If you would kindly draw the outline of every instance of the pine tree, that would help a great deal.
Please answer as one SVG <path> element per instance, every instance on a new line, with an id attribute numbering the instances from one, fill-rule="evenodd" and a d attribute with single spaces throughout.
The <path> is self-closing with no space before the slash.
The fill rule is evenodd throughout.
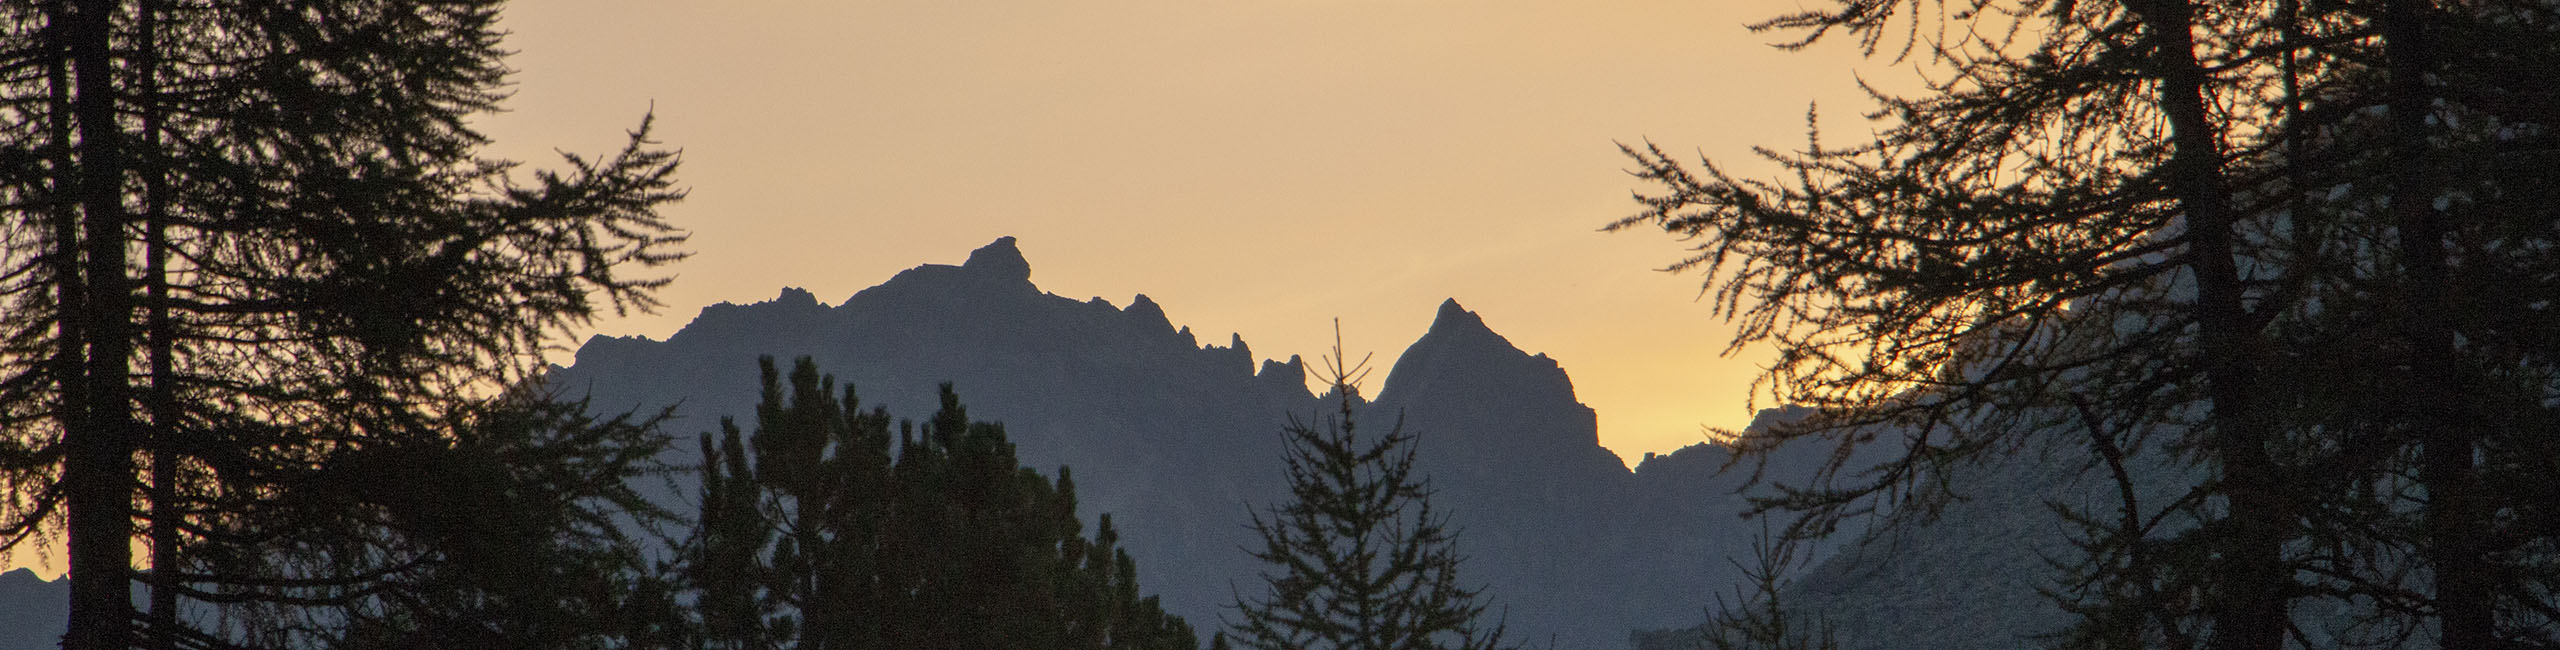
<path id="1" fill-rule="evenodd" d="M 705 639 L 717 648 L 1059 648 L 1067 650 L 1191 650 L 1198 642 L 1187 622 L 1164 612 L 1156 597 L 1140 595 L 1133 562 L 1105 514 L 1087 539 L 1076 511 L 1074 480 L 1063 466 L 1054 482 L 1019 464 L 1001 424 L 972 421 L 949 384 L 942 385 L 940 410 L 919 429 L 911 420 L 896 425 L 881 407 L 864 412 L 851 385 L 841 391 L 804 356 L 784 379 L 768 357 L 761 360 L 764 390 L 751 436 L 726 420 L 718 446 L 704 436 L 703 511 L 682 572 L 693 585 Z"/>
<path id="2" fill-rule="evenodd" d="M 240 631 L 265 635 L 287 623 L 312 627 L 297 637 L 274 638 L 274 644 L 318 647 L 635 648 L 665 643 L 674 601 L 658 568 L 649 564 L 643 547 L 660 541 L 636 534 L 670 517 L 639 494 L 633 484 L 663 469 L 655 459 L 668 440 L 658 431 L 666 412 L 652 418 L 591 416 L 585 403 L 528 399 L 476 408 L 447 439 L 371 446 L 297 481 L 298 496 L 258 514 L 266 518 L 339 518 L 341 525 L 313 527 L 284 523 L 263 524 L 260 529 L 304 529 L 291 537 L 296 543 L 371 549 L 415 562 L 367 583 L 377 595 L 319 609 L 303 603 L 244 603 L 224 613 L 262 623 Z M 173 644 L 191 647 L 204 637 L 182 631 Z M 201 554 L 232 554 L 234 546 L 207 546 Z M 207 564 L 246 563 L 252 558 L 221 557 Z"/>
<path id="3" fill-rule="evenodd" d="M 700 442 L 702 466 L 699 514 L 695 520 L 695 531 L 685 552 L 682 577 L 695 592 L 694 607 L 699 617 L 699 633 L 707 649 L 742 650 L 771 647 L 765 627 L 772 610 L 758 588 L 765 575 L 758 557 L 774 536 L 761 511 L 760 492 L 752 482 L 753 475 L 740 433 L 733 423 L 724 421 L 718 447 L 707 435 Z"/>
<path id="4" fill-rule="evenodd" d="M 1414 475 L 1414 440 L 1398 423 L 1385 434 L 1363 439 L 1356 428 L 1355 411 L 1362 403 L 1356 386 L 1367 362 L 1345 366 L 1338 341 L 1328 365 L 1338 412 L 1319 429 L 1293 418 L 1283 430 L 1292 500 L 1252 516 L 1263 546 L 1251 554 L 1265 565 L 1266 594 L 1235 603 L 1240 620 L 1228 623 L 1236 644 L 1260 650 L 1482 650 L 1502 648 L 1503 624 L 1482 625 L 1486 606 L 1480 590 L 1458 582 L 1460 558 L 1446 515 L 1431 510 L 1428 479 Z"/>

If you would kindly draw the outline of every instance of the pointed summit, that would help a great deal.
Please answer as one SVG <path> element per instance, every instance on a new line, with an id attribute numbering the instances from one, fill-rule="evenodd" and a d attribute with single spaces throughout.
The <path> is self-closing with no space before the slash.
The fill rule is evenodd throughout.
<path id="1" fill-rule="evenodd" d="M 1173 327 L 1163 309 L 1145 294 L 1136 294 L 1129 306 L 1124 309 L 1124 313 L 1136 318 L 1138 322 L 1146 326 L 1150 332 L 1163 331 L 1173 331 Z"/>
<path id="2" fill-rule="evenodd" d="M 1030 266 L 1016 245 L 1016 237 L 1004 236 L 972 252 L 962 268 L 985 279 L 1015 283 L 1028 283 L 1031 273 Z"/>
<path id="3" fill-rule="evenodd" d="M 1464 308 L 1453 297 L 1445 300 L 1439 307 L 1434 321 L 1428 331 L 1433 334 L 1444 333 L 1455 333 L 1461 331 L 1477 331 L 1492 333 L 1479 315 Z"/>
<path id="4" fill-rule="evenodd" d="M 1451 453 L 1452 458 L 1476 453 L 1547 456 L 1595 453 L 1623 471 L 1623 464 L 1597 446 L 1594 413 L 1576 400 L 1570 379 L 1556 362 L 1542 354 L 1531 355 L 1488 327 L 1481 317 L 1452 299 L 1442 302 L 1431 328 L 1395 360 L 1377 401 L 1411 409 L 1415 422 L 1438 422 L 1453 429 L 1469 431 L 1468 451 Z"/>
<path id="5" fill-rule="evenodd" d="M 1429 330 L 1402 353 L 1390 369 L 1381 400 L 1399 394 L 1487 395 L 1502 394 L 1516 398 L 1531 396 L 1573 404 L 1572 386 L 1559 366 L 1543 354 L 1531 355 L 1488 327 L 1482 318 L 1452 299 L 1443 301 Z"/>
<path id="6" fill-rule="evenodd" d="M 1422 338 L 1400 358 L 1396 366 L 1396 373 L 1408 367 L 1407 358 L 1420 364 L 1443 354 L 1445 350 L 1466 350 L 1456 353 L 1465 356 L 1490 356 L 1494 357 L 1529 356 L 1488 326 L 1480 315 L 1465 308 L 1453 298 L 1445 300 L 1439 307 L 1433 323 Z"/>

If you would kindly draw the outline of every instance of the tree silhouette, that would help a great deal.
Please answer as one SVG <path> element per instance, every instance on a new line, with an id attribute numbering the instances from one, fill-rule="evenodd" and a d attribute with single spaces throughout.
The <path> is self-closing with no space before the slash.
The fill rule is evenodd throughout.
<path id="1" fill-rule="evenodd" d="M 1871 56 L 1900 36 L 1899 60 L 1917 53 L 1942 72 L 1914 97 L 1875 95 L 1881 124 L 1873 141 L 1761 154 L 1791 177 L 1748 181 L 1707 162 L 1697 173 L 1652 147 L 1627 150 L 1659 192 L 1611 228 L 1657 227 L 1700 243 L 1674 270 L 1705 270 L 1720 313 L 1742 323 L 1734 344 L 1773 342 L 1781 355 L 1760 384 L 1781 401 L 1817 407 L 1815 418 L 1741 441 L 1747 452 L 1814 436 L 1843 447 L 1821 479 L 1761 505 L 1804 512 L 1791 534 L 1814 535 L 1882 500 L 1897 517 L 1924 519 L 1949 496 L 1937 477 L 1989 456 L 2039 448 L 2086 449 L 2087 464 L 2129 485 L 2128 463 L 2157 459 L 2203 467 L 2208 478 L 2146 505 L 2125 489 L 2121 513 L 2065 513 L 2088 532 L 2063 598 L 2085 620 L 2067 639 L 2083 644 L 2276 649 L 2293 633 L 2295 603 L 2314 599 L 2367 608 L 2383 637 L 2435 627 L 2448 648 L 2552 638 L 2550 536 L 2504 524 L 2490 513 L 2540 509 L 2485 489 L 2502 449 L 2547 449 L 2553 406 L 2520 397 L 2548 393 L 2553 370 L 2545 311 L 2533 305 L 2554 287 L 2550 256 L 2500 252 L 2548 247 L 2553 232 L 2549 196 L 2550 119 L 2514 103 L 2553 92 L 2509 70 L 2554 56 L 2548 3 L 2290 2 L 1917 2 L 1839 1 L 1754 26 L 1802 35 L 1790 48 L 1846 32 Z M 1848 467 L 1846 448 L 1878 443 L 1902 451 L 1874 467 Z M 2507 45 L 2495 53 L 2434 45 L 2464 40 Z"/>
<path id="2" fill-rule="evenodd" d="M 851 385 L 841 391 L 804 356 L 784 380 L 767 356 L 762 363 L 764 390 L 751 436 L 726 419 L 718 442 L 704 435 L 703 511 L 682 572 L 693 587 L 708 648 L 1045 648 L 1104 650 L 1190 650 L 1198 642 L 1187 622 L 1164 612 L 1157 597 L 1139 595 L 1133 559 L 1121 548 L 1107 513 L 1087 539 L 1077 518 L 1074 483 L 1063 466 L 1054 482 L 1019 464 L 1000 424 L 971 421 L 949 384 L 941 386 L 941 409 L 919 429 L 911 421 L 899 423 L 893 456 L 891 417 L 882 407 L 864 412 Z"/>
<path id="3" fill-rule="evenodd" d="M 1346 366 L 1338 340 L 1332 357 L 1327 360 L 1338 411 L 1320 430 L 1293 418 L 1283 431 L 1292 501 L 1252 515 L 1263 546 L 1251 554 L 1266 566 L 1262 578 L 1268 592 L 1252 599 L 1240 596 L 1234 608 L 1242 620 L 1228 623 L 1234 643 L 1262 650 L 1477 650 L 1502 648 L 1503 624 L 1484 628 L 1481 590 L 1459 583 L 1455 531 L 1430 507 L 1428 479 L 1413 475 L 1414 443 L 1399 423 L 1382 436 L 1360 438 L 1353 413 L 1362 402 L 1356 388 L 1367 361 Z M 1223 634 L 1212 645 L 1229 641 Z"/>
<path id="4" fill-rule="evenodd" d="M 0 69 L 0 196 L 6 197 L 0 237 L 0 389 L 0 471 L 11 492 L 0 513 L 6 545 L 59 534 L 66 542 L 72 594 L 69 648 L 131 647 L 133 541 L 150 546 L 148 637 L 161 648 L 217 631 L 183 629 L 180 600 L 208 607 L 276 606 L 309 614 L 259 618 L 273 630 L 235 623 L 232 638 L 294 639 L 380 603 L 382 590 L 446 560 L 386 521 L 388 502 L 334 515 L 309 509 L 338 464 L 398 450 L 454 449 L 488 402 L 532 381 L 543 341 L 604 307 L 648 309 L 663 279 L 616 274 L 672 261 L 681 238 L 655 212 L 682 194 L 670 188 L 675 156 L 648 141 L 646 119 L 620 153 L 598 162 L 570 156 L 567 171 L 515 178 L 508 162 L 477 158 L 469 117 L 495 108 L 503 78 L 494 0 L 369 1 L 185 4 L 152 0 L 57 0 L 0 7 L 7 66 Z"/>
<path id="5" fill-rule="evenodd" d="M 298 481 L 296 494 L 254 514 L 261 518 L 336 520 L 331 526 L 261 522 L 260 529 L 300 530 L 293 541 L 407 559 L 408 565 L 367 582 L 374 596 L 319 610 L 297 602 L 247 602 L 225 611 L 252 620 L 310 624 L 310 642 L 338 647 L 455 647 L 500 648 L 664 647 L 675 601 L 665 576 L 647 561 L 643 547 L 656 541 L 632 536 L 635 513 L 646 523 L 662 514 L 632 487 L 634 481 L 660 469 L 653 457 L 667 446 L 657 418 L 587 416 L 585 403 L 523 400 L 476 409 L 447 439 L 367 446 Z M 214 557 L 199 561 L 215 566 L 253 561 L 245 557 Z M 235 546 L 205 545 L 202 556 L 239 552 Z M 250 626 L 248 637 L 273 632 Z M 324 567 L 353 564 L 334 559 Z"/>
<path id="6" fill-rule="evenodd" d="M 1798 547 L 1775 538 L 1763 519 L 1763 528 L 1753 544 L 1754 563 L 1746 566 L 1738 559 L 1731 561 L 1749 583 L 1748 589 L 1737 585 L 1730 601 L 1719 595 L 1708 623 L 1697 630 L 1699 636 L 1695 641 L 1700 650 L 1835 650 L 1834 629 L 1819 619 L 1808 619 L 1803 614 L 1786 608 L 1782 597 L 1784 572 L 1796 562 L 1794 554 Z"/>

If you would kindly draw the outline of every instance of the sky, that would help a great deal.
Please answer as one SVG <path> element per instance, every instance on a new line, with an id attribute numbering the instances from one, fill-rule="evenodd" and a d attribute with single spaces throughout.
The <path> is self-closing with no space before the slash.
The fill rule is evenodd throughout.
<path id="1" fill-rule="evenodd" d="M 1826 132 L 1865 134 L 1859 78 L 1889 86 L 1911 72 L 1863 59 L 1844 41 L 1786 53 L 1743 25 L 1802 7 L 1793 0 L 757 0 L 529 0 L 509 4 L 502 18 L 514 86 L 506 111 L 473 123 L 494 141 L 484 154 L 557 168 L 558 151 L 608 155 L 644 114 L 656 113 L 654 137 L 685 152 L 679 177 L 691 196 L 663 214 L 693 237 L 658 314 L 602 318 L 578 334 L 670 336 L 709 303 L 763 301 L 794 285 L 832 304 L 920 263 L 956 264 L 994 238 L 1016 235 L 1043 291 L 1122 304 L 1144 292 L 1205 343 L 1241 334 L 1258 358 L 1316 357 L 1329 349 L 1335 317 L 1352 355 L 1375 352 L 1373 383 L 1428 326 L 1442 299 L 1455 298 L 1520 348 L 1557 359 L 1597 417 L 1599 441 L 1631 464 L 1750 422 L 1750 385 L 1769 355 L 1761 348 L 1724 355 L 1731 331 L 1699 297 L 1700 276 L 1661 273 L 1686 247 L 1660 231 L 1599 232 L 1638 208 L 1619 143 L 1646 143 L 1765 177 L 1750 148 L 1801 146 L 1808 106 L 1819 103 Z M 60 576 L 59 554 L 24 548 L 4 562 Z"/>
<path id="2" fill-rule="evenodd" d="M 1122 304 L 1144 292 L 1207 343 L 1239 333 L 1262 359 L 1324 353 L 1337 316 L 1352 354 L 1375 351 L 1380 369 L 1427 328 L 1440 300 L 1454 297 L 1522 349 L 1556 358 L 1599 418 L 1600 442 L 1631 462 L 1707 439 L 1706 427 L 1742 427 L 1765 349 L 1723 356 L 1731 331 L 1699 297 L 1701 276 L 1661 273 L 1685 248 L 1659 230 L 1603 233 L 1598 228 L 1637 209 L 1620 144 L 1648 142 L 1764 174 L 1749 148 L 1801 146 L 1808 104 L 1821 102 L 1826 129 L 1865 133 L 1858 74 L 1892 76 L 1888 63 L 1864 63 L 1846 42 L 1783 53 L 1743 25 L 1800 7 L 1797 3 L 1696 0 L 918 0 L 814 1 L 545 0 L 510 4 L 503 18 L 515 86 L 506 112 L 475 123 L 497 143 L 486 153 L 550 166 L 558 150 L 603 155 L 652 110 L 658 139 L 685 152 L 680 181 L 692 194 L 664 214 L 694 235 L 659 314 L 600 319 L 591 333 L 668 337 L 708 303 L 769 300 L 784 286 L 804 287 L 831 304 L 919 263 L 955 263 L 998 236 L 1016 235 L 1043 291 Z"/>

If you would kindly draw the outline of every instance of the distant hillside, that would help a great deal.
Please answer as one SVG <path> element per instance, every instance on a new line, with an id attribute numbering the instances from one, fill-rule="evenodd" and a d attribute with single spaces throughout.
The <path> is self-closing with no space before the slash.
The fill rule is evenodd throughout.
<path id="1" fill-rule="evenodd" d="M 2062 522 L 2045 504 L 2059 502 L 2099 510 L 2113 505 L 2112 485 L 2030 454 L 1964 468 L 1949 487 L 1964 498 L 1947 506 L 1934 523 L 1878 529 L 1856 525 L 1840 532 L 1849 545 L 1824 561 L 1794 570 L 1780 596 L 1791 612 L 1833 627 L 1840 650 L 2001 650 L 2042 646 L 2033 637 L 2065 626 L 2070 619 L 2037 589 L 2056 586 L 2059 575 L 2044 559 L 2071 557 Z M 1694 628 L 1656 630 L 1639 635 L 1637 650 L 1695 650 L 1698 634 Z"/>
<path id="2" fill-rule="evenodd" d="M 1948 478 L 1948 487 L 1961 498 L 1947 505 L 1933 523 L 1885 528 L 1855 527 L 1841 531 L 1843 547 L 1791 575 L 1779 598 L 1794 613 L 1833 627 L 1839 650 L 2007 650 L 2048 645 L 2036 637 L 2066 629 L 2075 619 L 2039 590 L 2061 588 L 2063 574 L 2050 562 L 2074 559 L 2080 551 L 2068 543 L 2068 525 L 2047 504 L 2065 504 L 2085 511 L 2112 512 L 2119 502 L 2115 486 L 2102 471 L 2086 468 L 2078 450 L 2064 447 L 2052 454 L 2032 443 L 2019 453 L 1965 466 Z M 2421 639 L 2390 643 L 2360 636 L 2343 606 L 2330 601 L 2307 601 L 2293 607 L 2297 627 L 2315 647 L 2397 648 L 2426 645 Z M 2166 461 L 2155 450 L 2126 459 L 2137 499 L 2145 503 L 2167 503 L 2201 478 L 2202 469 Z M 1697 650 L 1699 634 L 1694 626 L 1640 632 L 1634 643 L 1637 650 Z M 2189 525 L 2170 518 L 2163 530 Z M 2040 440 L 2058 445 L 2074 445 L 2076 440 Z"/>

